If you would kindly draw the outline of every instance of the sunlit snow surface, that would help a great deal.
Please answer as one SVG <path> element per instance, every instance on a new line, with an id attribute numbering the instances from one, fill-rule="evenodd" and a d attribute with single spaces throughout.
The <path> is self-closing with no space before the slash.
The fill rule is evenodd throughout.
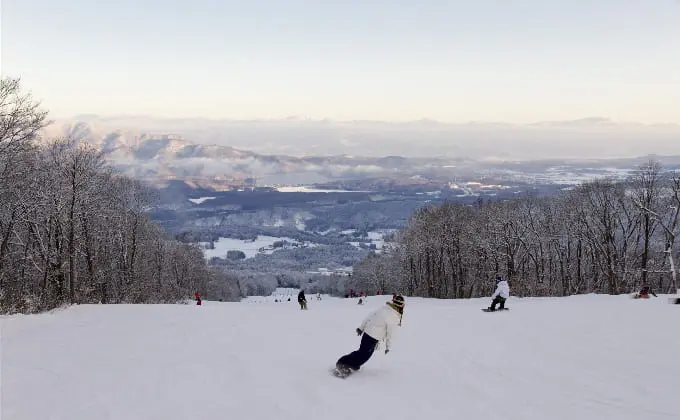
<path id="1" fill-rule="evenodd" d="M 354 330 L 369 311 L 385 304 L 386 297 L 370 297 L 365 305 L 357 305 L 357 299 L 340 299 L 308 295 L 309 311 L 299 311 L 294 290 L 290 290 L 291 302 L 252 298 L 240 303 L 206 302 L 202 305 L 82 305 L 37 316 L 1 317 L 2 337 L 2 420 L 61 420 L 312 419 L 453 419 L 476 420 L 502 419 L 523 420 L 667 420 L 680 418 L 680 335 L 678 331 L 680 305 L 668 305 L 666 297 L 635 301 L 625 296 L 588 296 L 542 299 L 509 299 L 507 312 L 482 313 L 490 299 L 458 300 L 432 300 L 408 298 L 402 325 L 387 356 L 380 349 L 361 371 L 344 381 L 327 373 L 338 357 L 356 348 L 359 340 Z"/>
<path id="2" fill-rule="evenodd" d="M 201 198 L 193 199 L 190 198 L 189 201 L 195 204 L 200 204 L 206 201 L 216 199 L 216 197 L 199 197 Z"/>

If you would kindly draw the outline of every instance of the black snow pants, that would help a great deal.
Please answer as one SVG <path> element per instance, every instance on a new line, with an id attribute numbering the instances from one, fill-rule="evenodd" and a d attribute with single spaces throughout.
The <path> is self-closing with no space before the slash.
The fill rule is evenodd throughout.
<path id="1" fill-rule="evenodd" d="M 351 353 L 341 357 L 337 362 L 337 364 L 345 365 L 355 370 L 359 370 L 361 366 L 369 360 L 374 352 L 379 341 L 364 333 L 362 337 L 359 349 Z"/>
<path id="2" fill-rule="evenodd" d="M 497 303 L 498 304 L 500 304 L 499 310 L 500 309 L 504 309 L 506 299 L 500 296 L 496 296 L 493 300 L 490 309 L 495 311 Z"/>

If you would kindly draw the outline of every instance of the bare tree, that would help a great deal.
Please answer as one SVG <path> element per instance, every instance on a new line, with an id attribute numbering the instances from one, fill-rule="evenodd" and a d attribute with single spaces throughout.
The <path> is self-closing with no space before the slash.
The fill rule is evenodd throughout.
<path id="1" fill-rule="evenodd" d="M 151 191 L 140 183 L 123 177 L 105 163 L 100 153 L 87 146 L 85 141 L 91 134 L 79 126 L 71 127 L 63 138 L 41 145 L 34 143 L 46 116 L 18 89 L 18 82 L 3 80 L 0 102 L 2 109 L 0 148 L 0 167 L 2 174 L 0 185 L 0 313 L 44 311 L 68 303 L 176 302 L 189 297 L 196 291 L 206 292 L 208 279 L 219 280 L 224 278 L 209 270 L 201 250 L 172 239 L 160 226 L 149 220 L 148 212 L 156 197 Z M 224 296 L 234 294 L 229 287 Z"/>
<path id="2" fill-rule="evenodd" d="M 472 206 L 450 203 L 426 206 L 414 212 L 405 228 L 393 236 L 397 244 L 384 254 L 371 256 L 355 267 L 354 285 L 384 285 L 414 296 L 461 298 L 488 295 L 494 284 L 488 281 L 500 273 L 509 278 L 514 294 L 521 296 L 549 296 L 596 292 L 614 294 L 631 292 L 648 278 L 658 264 L 653 256 L 663 254 L 671 268 L 661 272 L 673 274 L 671 281 L 659 278 L 659 287 L 665 289 L 677 288 L 674 258 L 677 248 L 676 239 L 680 229 L 680 176 L 666 177 L 656 162 L 646 164 L 634 182 L 615 182 L 611 180 L 596 180 L 554 196 L 541 198 L 529 195 L 512 200 L 482 203 Z M 388 270 L 383 267 L 399 267 L 399 270 Z"/>
<path id="3" fill-rule="evenodd" d="M 38 137 L 39 132 L 47 125 L 47 112 L 41 109 L 39 103 L 33 100 L 31 95 L 22 91 L 19 79 L 4 78 L 0 79 L 0 163 L 5 167 L 0 167 L 0 181 L 1 183 L 6 167 L 10 162 L 13 155 Z"/>
<path id="4" fill-rule="evenodd" d="M 658 222 L 657 218 L 653 217 L 649 210 L 653 211 L 657 211 L 660 204 L 661 182 L 660 178 L 661 166 L 659 162 L 651 160 L 644 165 L 642 165 L 632 179 L 632 199 L 634 204 L 641 210 L 643 249 L 641 257 L 641 282 L 646 285 L 648 282 L 648 267 L 651 241 Z"/>
<path id="5" fill-rule="evenodd" d="M 675 291 L 680 293 L 675 262 L 673 255 L 677 237 L 680 232 L 680 174 L 676 172 L 668 174 L 664 176 L 659 176 L 660 166 L 656 162 L 651 169 L 655 170 L 655 187 L 659 189 L 654 191 L 654 200 L 645 200 L 646 196 L 642 194 L 642 200 L 639 196 L 635 198 L 634 203 L 641 211 L 646 219 L 650 219 L 650 223 L 658 223 L 662 230 L 663 234 L 663 253 L 668 261 L 668 271 L 671 275 L 672 280 L 666 289 L 668 292 Z"/>

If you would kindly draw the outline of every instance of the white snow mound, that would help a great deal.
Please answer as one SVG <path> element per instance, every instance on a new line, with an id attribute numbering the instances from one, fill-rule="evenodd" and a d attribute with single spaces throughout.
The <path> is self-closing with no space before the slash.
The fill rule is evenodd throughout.
<path id="1" fill-rule="evenodd" d="M 665 297 L 637 301 L 624 296 L 588 296 L 542 299 L 509 299 L 510 312 L 482 313 L 489 299 L 448 301 L 408 298 L 403 323 L 387 356 L 380 350 L 355 376 L 342 380 L 328 374 L 338 357 L 356 348 L 359 340 L 354 331 L 368 311 L 385 304 L 385 297 L 370 297 L 366 305 L 357 305 L 357 299 L 315 299 L 308 295 L 309 311 L 300 311 L 297 302 L 227 303 L 206 302 L 202 305 L 84 305 L 40 315 L 1 318 L 1 418 L 16 420 L 96 420 L 275 419 L 354 419 L 575 420 L 680 419 L 680 334 L 680 305 L 669 305 Z"/>

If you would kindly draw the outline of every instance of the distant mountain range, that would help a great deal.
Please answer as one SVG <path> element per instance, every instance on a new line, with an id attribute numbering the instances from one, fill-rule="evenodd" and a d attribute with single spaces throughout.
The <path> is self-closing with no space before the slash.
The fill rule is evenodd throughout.
<path id="1" fill-rule="evenodd" d="M 642 162 L 646 155 L 680 154 L 680 127 L 672 125 L 619 124 L 603 119 L 589 119 L 561 122 L 545 122 L 530 126 L 514 126 L 506 124 L 445 124 L 427 120 L 406 123 L 307 121 L 295 119 L 268 121 L 161 120 L 141 117 L 105 118 L 94 116 L 83 116 L 70 120 L 58 121 L 46 130 L 47 137 L 69 134 L 93 145 L 103 152 L 110 161 L 127 174 L 158 184 L 171 180 L 184 180 L 206 188 L 222 189 L 240 185 L 287 185 L 321 183 L 341 179 L 391 179 L 400 182 L 418 182 L 421 178 L 442 180 L 460 177 L 540 175 L 550 169 L 567 166 L 568 171 L 608 167 L 613 170 L 630 168 Z M 680 161 L 672 157 L 665 160 L 672 166 Z M 578 144 L 587 145 L 577 154 Z"/>

